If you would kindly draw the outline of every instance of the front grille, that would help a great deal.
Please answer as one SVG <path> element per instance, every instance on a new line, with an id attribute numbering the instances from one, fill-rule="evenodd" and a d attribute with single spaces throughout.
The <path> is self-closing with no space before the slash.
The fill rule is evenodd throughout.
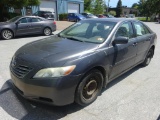
<path id="1" fill-rule="evenodd" d="M 17 77 L 22 78 L 29 73 L 32 69 L 33 68 L 27 67 L 29 66 L 19 65 L 15 65 L 17 66 L 11 65 L 11 70 Z"/>

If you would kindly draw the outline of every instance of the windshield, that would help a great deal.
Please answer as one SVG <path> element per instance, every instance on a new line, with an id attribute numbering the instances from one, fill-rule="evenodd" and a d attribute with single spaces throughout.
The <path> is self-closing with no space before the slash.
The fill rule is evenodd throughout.
<path id="1" fill-rule="evenodd" d="M 20 17 L 21 16 L 16 16 L 18 17 L 15 17 L 7 21 L 8 22 L 13 22 L 17 21 Z"/>
<path id="2" fill-rule="evenodd" d="M 100 43 L 104 42 L 116 24 L 115 22 L 102 21 L 92 20 L 85 20 L 78 22 L 59 33 L 58 35 L 61 37 L 67 38 L 71 40 L 76 40 L 86 42 L 96 43 Z"/>

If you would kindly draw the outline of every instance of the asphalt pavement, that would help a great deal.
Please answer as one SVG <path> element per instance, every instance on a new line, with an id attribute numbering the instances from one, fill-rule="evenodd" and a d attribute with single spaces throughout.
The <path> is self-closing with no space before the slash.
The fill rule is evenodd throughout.
<path id="1" fill-rule="evenodd" d="M 160 63 L 159 65 L 160 57 L 160 24 L 154 23 L 146 23 L 153 31 L 157 33 L 158 39 L 154 57 L 151 62 L 149 66 L 143 67 L 138 66 L 111 82 L 94 103 L 86 107 L 81 107 L 75 104 L 73 104 L 61 107 L 51 106 L 29 101 L 25 99 L 15 92 L 11 84 L 10 79 L 9 68 L 9 64 L 13 55 L 17 49 L 27 43 L 47 37 L 45 36 L 28 36 L 15 38 L 11 40 L 0 40 L 0 120 L 12 120 L 16 119 L 27 120 L 54 120 L 58 119 L 67 120 L 159 120 L 160 110 Z"/>

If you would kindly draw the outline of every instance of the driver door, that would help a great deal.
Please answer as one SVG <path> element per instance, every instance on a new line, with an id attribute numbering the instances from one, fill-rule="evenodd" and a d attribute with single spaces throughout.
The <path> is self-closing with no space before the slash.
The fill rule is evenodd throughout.
<path id="1" fill-rule="evenodd" d="M 16 35 L 23 35 L 31 33 L 30 28 L 31 28 L 31 24 L 28 20 L 28 18 L 23 18 L 19 20 L 16 25 Z"/>
<path id="2" fill-rule="evenodd" d="M 126 70 L 132 67 L 133 65 L 134 67 L 137 51 L 137 39 L 133 36 L 135 36 L 134 33 L 132 25 L 130 22 L 126 22 L 122 24 L 118 29 L 114 37 L 114 38 L 122 36 L 123 37 L 128 37 L 129 39 L 128 43 L 124 44 L 118 44 L 114 45 L 110 48 L 112 53 L 110 53 L 112 57 L 111 62 L 112 62 L 110 76 L 109 74 L 109 79 L 113 79 L 115 77 L 119 75 Z"/>

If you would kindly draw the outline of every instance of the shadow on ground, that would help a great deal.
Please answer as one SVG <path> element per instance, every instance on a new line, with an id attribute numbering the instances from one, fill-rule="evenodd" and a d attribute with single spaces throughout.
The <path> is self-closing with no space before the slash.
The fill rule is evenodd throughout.
<path id="1" fill-rule="evenodd" d="M 70 114 L 80 110 L 84 108 L 74 103 L 73 104 L 61 107 L 51 106 L 34 102 L 30 101 L 29 101 L 25 99 L 17 93 L 12 85 L 11 80 L 7 80 L 5 84 L 2 87 L 0 91 L 0 106 L 10 115 L 15 118 L 23 120 L 43 119 L 52 120 L 56 120 L 64 117 Z M 108 89 L 112 87 L 114 85 L 118 83 L 131 74 L 141 68 L 138 66 L 136 67 L 120 77 L 109 83 L 107 89 L 106 88 L 103 92 Z"/>
<path id="2" fill-rule="evenodd" d="M 12 85 L 11 80 L 8 80 L 3 86 L 0 91 L 0 106 L 10 115 L 15 118 L 23 120 L 43 119 L 47 119 L 47 120 L 51 119 L 52 120 L 56 120 L 64 117 L 68 114 L 75 112 L 83 108 L 83 107 L 80 106 L 76 104 L 73 104 L 61 107 L 51 106 L 34 102 L 30 101 L 29 101 L 25 99 L 17 93 Z"/>

